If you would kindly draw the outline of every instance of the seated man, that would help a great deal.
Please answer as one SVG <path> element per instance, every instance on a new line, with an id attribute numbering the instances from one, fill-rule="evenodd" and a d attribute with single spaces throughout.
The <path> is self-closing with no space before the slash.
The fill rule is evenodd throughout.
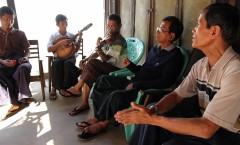
<path id="1" fill-rule="evenodd" d="M 137 126 L 129 141 L 130 145 L 202 145 L 240 145 L 240 124 L 239 120 L 240 110 L 240 88 L 240 56 L 233 50 L 231 46 L 237 37 L 239 22 L 239 13 L 236 7 L 234 7 L 226 3 L 216 3 L 210 5 L 203 10 L 199 17 L 197 26 L 192 30 L 193 34 L 192 46 L 201 50 L 206 56 L 197 62 L 192 68 L 189 74 L 176 90 L 165 96 L 157 103 L 148 109 L 147 109 L 132 102 L 132 109 L 125 110 L 118 112 L 115 116 L 116 120 L 124 125 L 133 124 L 143 124 Z M 174 114 L 173 108 L 184 99 L 198 94 L 200 108 L 203 115 L 193 114 L 191 116 L 184 114 L 174 117 L 173 112 Z"/>
<path id="2" fill-rule="evenodd" d="M 9 84 L 8 88 L 14 88 L 9 90 L 10 91 L 10 95 L 12 106 L 9 110 L 9 112 L 11 112 L 18 109 L 19 107 L 19 101 L 25 103 L 30 103 L 32 95 L 30 90 L 29 88 L 30 78 L 30 74 L 32 66 L 31 65 L 28 61 L 28 58 L 30 54 L 29 47 L 30 46 L 27 38 L 24 32 L 13 28 L 14 21 L 15 17 L 15 13 L 14 10 L 9 7 L 5 6 L 4 6 L 0 8 L 0 19 L 1 23 L 0 34 L 0 75 L 2 75 L 6 80 Z"/>
<path id="3" fill-rule="evenodd" d="M 81 73 L 80 69 L 79 68 L 75 66 L 76 60 L 75 53 L 77 53 L 80 47 L 80 46 L 82 34 L 81 32 L 79 35 L 78 41 L 74 39 L 76 42 L 73 43 L 73 45 L 68 46 L 69 42 L 70 44 L 69 38 L 71 38 L 75 37 L 75 35 L 67 31 L 68 22 L 66 21 L 68 20 L 66 16 L 61 14 L 58 14 L 55 19 L 56 20 L 56 24 L 59 28 L 59 30 L 50 36 L 50 38 L 48 44 L 48 52 L 53 52 L 54 54 L 54 60 L 52 64 L 52 88 L 50 93 L 49 94 L 49 99 L 54 101 L 57 97 L 56 92 L 56 90 L 59 90 L 59 92 L 62 96 L 67 97 L 73 96 L 71 94 L 66 91 L 65 90 L 78 82 L 78 78 Z M 67 51 L 66 50 L 65 55 L 71 54 L 70 55 L 69 57 L 63 58 L 59 57 L 64 55 L 59 49 L 65 48 L 65 50 L 70 49 L 71 51 Z M 58 55 L 59 53 L 61 55 L 59 56 Z M 75 51 L 72 53 L 70 52 Z"/>
<path id="4" fill-rule="evenodd" d="M 176 80 L 182 68 L 183 62 L 183 57 L 180 50 L 172 43 L 180 37 L 183 31 L 183 26 L 179 19 L 173 16 L 170 16 L 163 19 L 161 25 L 157 28 L 156 35 L 156 39 L 159 45 L 152 48 L 145 62 L 142 66 L 137 66 L 131 62 L 126 58 L 123 60 L 123 64 L 130 70 L 135 73 L 135 76 L 130 79 L 123 77 L 109 76 L 105 75 L 100 77 L 96 83 L 96 86 L 93 90 L 92 97 L 94 109 L 94 118 L 90 119 L 85 122 L 81 122 L 76 124 L 77 126 L 85 128 L 83 132 L 78 137 L 81 139 L 87 139 L 100 133 L 104 131 L 110 123 L 115 126 L 119 125 L 114 118 L 114 114 L 121 110 L 125 109 L 129 107 L 130 102 L 135 100 L 140 89 L 161 88 L 166 88 L 172 86 Z"/>
<path id="5" fill-rule="evenodd" d="M 75 115 L 83 111 L 88 110 L 89 110 L 89 105 L 88 101 L 90 90 L 93 84 L 97 79 L 100 75 L 102 75 L 110 73 L 110 72 L 118 70 L 124 67 L 121 65 L 121 61 L 124 56 L 126 56 L 127 51 L 126 46 L 127 48 L 127 44 L 125 38 L 120 34 L 120 30 L 122 25 L 121 23 L 121 19 L 118 15 L 114 14 L 113 14 L 108 17 L 107 24 L 108 29 L 107 30 L 107 34 L 106 39 L 100 42 L 100 39 L 98 39 L 96 52 L 94 52 L 87 58 L 83 60 L 81 60 L 79 66 L 83 69 L 82 72 L 80 79 L 76 85 L 68 90 L 70 93 L 75 94 L 81 94 L 81 90 L 83 86 L 83 91 L 82 98 L 83 96 L 83 101 L 81 105 L 74 108 L 69 114 L 70 116 Z M 94 59 L 98 57 L 101 57 L 98 59 Z"/>

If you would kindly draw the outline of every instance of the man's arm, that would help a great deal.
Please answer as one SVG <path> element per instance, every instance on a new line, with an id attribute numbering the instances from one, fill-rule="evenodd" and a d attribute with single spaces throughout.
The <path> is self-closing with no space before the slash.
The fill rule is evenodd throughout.
<path id="1" fill-rule="evenodd" d="M 84 33 L 80 33 L 78 37 L 78 41 L 75 43 L 76 49 L 76 54 L 79 50 L 81 45 L 82 38 L 82 34 Z"/>
<path id="2" fill-rule="evenodd" d="M 174 107 L 183 99 L 179 96 L 174 92 L 168 94 L 155 105 L 158 108 L 152 107 L 151 109 L 147 109 L 134 103 L 132 103 L 133 111 L 126 111 L 126 110 L 118 112 L 115 116 L 118 122 L 125 124 L 123 125 L 134 124 L 149 124 L 161 127 L 170 131 L 181 134 L 190 135 L 196 136 L 204 138 L 210 138 L 220 127 L 216 124 L 203 117 L 199 118 L 173 118 L 155 115 L 156 110 L 159 110 L 156 112 L 162 113 L 166 112 L 174 108 Z"/>
<path id="3" fill-rule="evenodd" d="M 104 62 L 105 60 L 105 62 L 109 60 L 112 56 L 105 54 L 102 50 L 98 50 L 97 53 Z"/>
<path id="4" fill-rule="evenodd" d="M 29 47 L 26 47 L 24 50 L 24 57 L 28 58 L 30 55 L 30 51 Z"/>
<path id="5" fill-rule="evenodd" d="M 204 138 L 210 138 L 220 127 L 220 126 L 203 117 L 199 118 L 174 118 L 152 115 L 151 119 L 153 120 L 148 124 L 159 126 L 173 132 L 180 134 L 190 135 L 199 137 Z"/>
<path id="6" fill-rule="evenodd" d="M 49 45 L 48 48 L 48 52 L 55 52 L 58 48 L 63 47 L 65 47 L 69 42 L 69 40 L 67 39 L 65 39 L 60 41 L 54 45 Z"/>

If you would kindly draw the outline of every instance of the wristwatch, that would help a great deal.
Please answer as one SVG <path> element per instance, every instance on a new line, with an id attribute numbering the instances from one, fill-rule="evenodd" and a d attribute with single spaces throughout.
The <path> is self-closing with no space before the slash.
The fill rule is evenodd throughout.
<path id="1" fill-rule="evenodd" d="M 159 114 L 159 110 L 157 106 L 155 105 L 153 105 L 148 108 L 151 109 L 153 108 L 155 113 L 154 114 L 158 115 Z"/>

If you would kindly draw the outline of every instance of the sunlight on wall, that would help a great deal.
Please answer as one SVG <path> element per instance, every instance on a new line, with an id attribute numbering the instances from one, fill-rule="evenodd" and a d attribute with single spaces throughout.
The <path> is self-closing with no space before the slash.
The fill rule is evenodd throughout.
<path id="1" fill-rule="evenodd" d="M 93 26 L 86 31 L 83 32 L 84 46 L 84 55 L 89 55 L 94 48 L 97 37 L 103 36 L 104 29 L 104 22 L 103 17 L 104 19 L 103 0 L 67 0 L 69 1 L 63 0 L 21 0 L 19 1 L 15 1 L 16 8 L 19 26 L 19 29 L 24 31 L 29 39 L 38 39 L 40 43 L 40 49 L 41 47 L 40 53 L 42 58 L 46 56 L 47 50 L 47 43 L 50 35 L 58 30 L 58 28 L 55 23 L 55 18 L 57 14 L 65 14 L 68 18 L 68 31 L 75 34 L 80 30 L 86 25 L 93 22 Z"/>

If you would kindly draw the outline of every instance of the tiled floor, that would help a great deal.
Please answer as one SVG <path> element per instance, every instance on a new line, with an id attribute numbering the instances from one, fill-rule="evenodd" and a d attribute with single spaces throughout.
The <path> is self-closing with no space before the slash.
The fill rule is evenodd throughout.
<path id="1" fill-rule="evenodd" d="M 30 84 L 34 98 L 36 98 L 39 102 L 31 104 L 30 106 L 24 108 L 12 116 L 4 120 L 0 121 L 0 145 L 77 145 L 81 144 L 90 145 L 127 145 L 126 139 L 125 139 L 123 126 L 118 127 L 118 128 L 110 126 L 107 132 L 91 140 L 87 141 L 78 141 L 77 135 L 82 131 L 76 127 L 75 122 L 86 120 L 93 116 L 93 110 L 92 108 L 88 111 L 76 116 L 69 116 L 68 113 L 71 109 L 78 105 L 82 99 L 81 97 L 75 98 L 65 98 L 58 94 L 58 99 L 54 101 L 49 101 L 48 97 L 45 102 L 42 102 L 40 87 L 39 82 L 34 82 Z M 7 109 L 8 105 L 0 106 L 0 117 L 3 117 Z M 48 89 L 46 86 L 45 91 L 47 96 L 48 96 Z"/>

